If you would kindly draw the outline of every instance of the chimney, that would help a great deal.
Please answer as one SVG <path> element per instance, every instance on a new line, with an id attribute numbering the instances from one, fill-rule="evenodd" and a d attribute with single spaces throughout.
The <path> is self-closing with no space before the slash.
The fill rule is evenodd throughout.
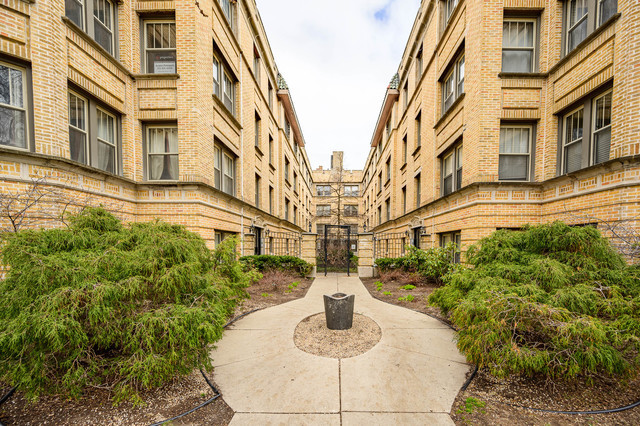
<path id="1" fill-rule="evenodd" d="M 343 160 L 344 152 L 342 151 L 334 151 L 331 156 L 331 169 L 334 170 L 342 170 L 343 168 Z"/>

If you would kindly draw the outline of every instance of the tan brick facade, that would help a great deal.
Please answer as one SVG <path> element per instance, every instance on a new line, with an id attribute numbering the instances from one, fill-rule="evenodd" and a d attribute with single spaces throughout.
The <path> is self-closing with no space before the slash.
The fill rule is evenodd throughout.
<path id="1" fill-rule="evenodd" d="M 4 0 L 0 2 L 0 64 L 24 72 L 25 104 L 28 119 L 26 150 L 0 143 L 0 186 L 3 191 L 24 189 L 35 177 L 46 177 L 46 183 L 81 200 L 89 194 L 93 204 L 103 204 L 129 221 L 145 221 L 156 217 L 185 225 L 201 234 L 212 247 L 217 235 L 241 234 L 244 254 L 254 253 L 255 229 L 262 229 L 261 252 L 269 252 L 269 236 L 288 235 L 286 253 L 300 254 L 301 231 L 308 229 L 311 219 L 311 169 L 289 92 L 279 73 L 254 1 L 185 0 L 165 1 L 129 0 L 108 2 L 113 11 L 111 18 L 112 54 L 90 29 L 99 26 L 85 0 L 79 26 L 73 16 L 65 16 L 65 0 L 41 1 Z M 87 161 L 75 161 L 70 142 L 70 90 L 86 101 Z M 103 171 L 105 162 L 95 148 L 99 130 L 93 117 L 95 108 L 116 119 L 116 166 L 113 172 Z M 170 147 L 170 135 L 164 139 L 164 162 L 154 163 L 164 174 L 152 181 L 151 161 L 155 161 L 149 129 L 154 128 L 177 128 L 177 151 Z M 144 53 L 159 46 L 149 44 L 156 28 L 145 25 L 151 22 L 170 23 L 156 35 L 164 48 L 175 47 L 175 62 L 156 56 L 152 71 Z M 220 81 L 217 95 L 214 80 L 229 77 L 233 100 L 226 101 L 227 81 Z M 218 151 L 223 165 L 228 157 L 234 166 L 216 165 Z M 218 60 L 221 73 L 214 76 L 214 57 Z M 234 181 L 226 182 L 226 170 Z M 177 154 L 177 169 L 172 162 Z"/>
<path id="2" fill-rule="evenodd" d="M 459 232 L 463 248 L 499 228 L 512 228 L 559 219 L 575 224 L 599 223 L 628 221 L 637 231 L 640 227 L 636 219 L 640 213 L 640 163 L 638 133 L 640 129 L 640 50 L 636 42 L 640 31 L 640 3 L 622 0 L 605 16 L 598 1 L 588 1 L 584 40 L 574 46 L 568 45 L 567 1 L 515 0 L 463 0 L 455 1 L 422 1 L 396 76 L 390 86 L 376 127 L 364 173 L 364 221 L 377 235 L 395 233 L 411 240 L 418 229 L 421 247 L 433 246 Z M 503 49 L 510 46 L 512 34 L 503 39 L 504 25 L 510 22 L 528 22 L 533 31 L 532 67 L 525 71 L 504 71 Z M 507 142 L 501 147 L 501 136 L 507 137 L 515 127 L 531 137 L 526 156 L 519 156 L 528 169 L 509 167 Z M 607 123 L 603 120 L 596 122 L 596 110 L 609 101 L 610 118 L 610 149 L 603 159 L 594 146 L 597 137 L 606 141 L 606 135 L 595 133 Z M 565 120 L 574 111 L 583 111 L 580 121 L 582 156 L 563 148 L 579 134 L 570 132 Z M 446 105 L 448 75 L 463 75 L 463 89 Z M 386 199 L 391 199 L 390 221 L 384 215 Z M 454 6 L 450 17 L 446 17 L 446 4 Z M 386 179 L 387 160 L 391 163 L 389 183 Z M 563 160 L 580 162 L 579 166 L 566 165 Z M 524 46 L 530 42 L 512 36 Z M 446 162 L 449 153 L 454 153 L 450 164 Z M 456 70 L 462 59 L 463 71 Z M 608 8 L 617 2 L 604 2 Z"/>

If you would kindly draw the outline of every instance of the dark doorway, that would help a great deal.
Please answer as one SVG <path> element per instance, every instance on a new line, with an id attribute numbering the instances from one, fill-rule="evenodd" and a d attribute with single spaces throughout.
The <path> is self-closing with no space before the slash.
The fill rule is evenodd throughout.
<path id="1" fill-rule="evenodd" d="M 421 227 L 417 227 L 412 229 L 412 245 L 417 248 L 420 248 L 420 241 Z"/>
<path id="2" fill-rule="evenodd" d="M 254 229 L 255 235 L 255 239 L 254 237 L 255 242 L 254 253 L 256 255 L 262 255 L 263 253 L 263 240 L 262 233 L 263 229 L 261 228 L 255 227 Z"/>

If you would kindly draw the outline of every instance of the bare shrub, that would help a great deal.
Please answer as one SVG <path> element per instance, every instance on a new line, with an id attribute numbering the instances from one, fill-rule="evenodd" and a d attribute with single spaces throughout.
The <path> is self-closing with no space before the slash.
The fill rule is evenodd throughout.
<path id="1" fill-rule="evenodd" d="M 256 283 L 259 285 L 267 285 L 271 286 L 275 289 L 285 288 L 294 282 L 300 281 L 300 276 L 292 272 L 279 270 L 277 269 L 271 269 L 273 270 L 268 270 L 263 273 L 263 277 Z"/>
<path id="2" fill-rule="evenodd" d="M 390 270 L 380 271 L 380 280 L 385 283 L 392 283 L 397 284 L 401 286 L 407 285 L 422 286 L 428 284 L 428 279 L 425 277 L 413 272 L 409 272 L 402 269 L 388 269 Z"/>

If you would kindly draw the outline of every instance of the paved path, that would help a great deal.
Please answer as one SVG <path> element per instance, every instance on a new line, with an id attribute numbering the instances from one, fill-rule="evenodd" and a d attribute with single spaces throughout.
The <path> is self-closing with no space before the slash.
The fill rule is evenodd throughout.
<path id="1" fill-rule="evenodd" d="M 354 277 L 323 277 L 316 279 L 304 298 L 256 312 L 240 320 L 228 329 L 212 355 L 215 368 L 214 377 L 226 402 L 236 412 L 230 425 L 394 425 L 453 425 L 448 414 L 469 368 L 453 341 L 454 333 L 447 327 L 429 316 L 373 299 L 360 280 Z M 332 294 L 337 291 L 355 295 L 355 311 L 374 319 L 383 331 L 381 341 L 365 354 L 340 360 L 312 355 L 297 349 L 293 341 L 294 329 L 303 318 L 324 311 L 322 294 Z"/>

